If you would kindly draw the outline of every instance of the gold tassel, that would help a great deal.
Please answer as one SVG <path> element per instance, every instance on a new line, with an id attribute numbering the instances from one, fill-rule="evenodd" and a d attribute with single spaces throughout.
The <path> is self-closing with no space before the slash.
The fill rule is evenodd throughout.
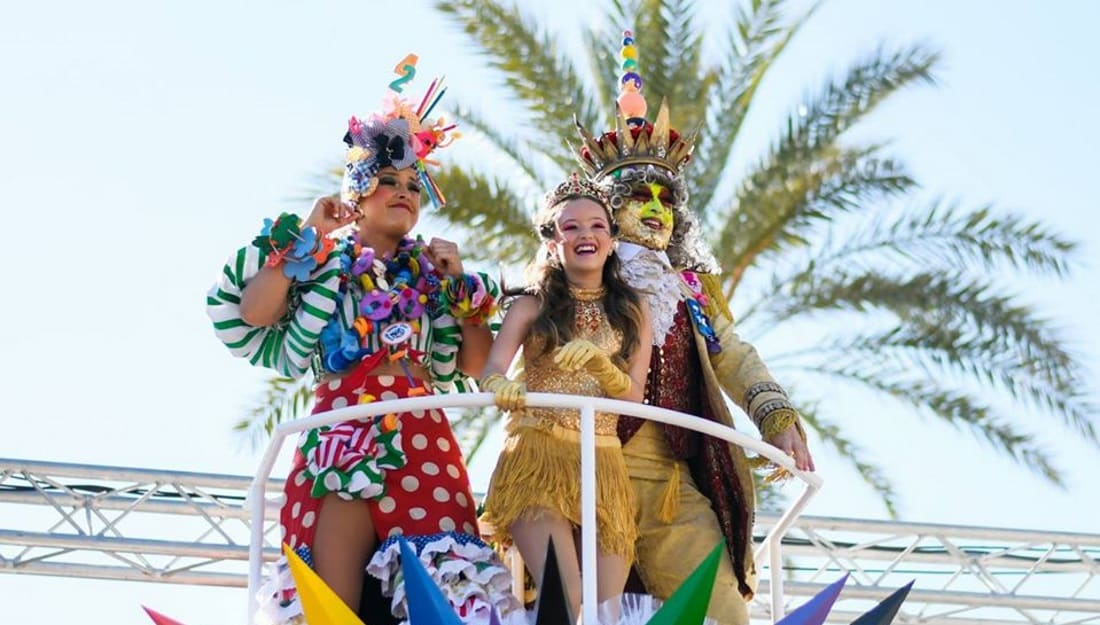
<path id="1" fill-rule="evenodd" d="M 667 524 L 674 521 L 678 512 L 679 506 L 679 502 L 680 472 L 679 463 L 674 463 L 672 476 L 669 479 L 663 494 L 658 518 L 663 522 Z"/>
<path id="2" fill-rule="evenodd" d="M 579 433 L 556 426 L 549 431 L 524 426 L 521 421 L 519 428 L 507 438 L 491 480 L 481 519 L 494 527 L 494 539 L 506 544 L 511 544 L 511 536 L 507 529 L 514 521 L 532 517 L 540 508 L 553 509 L 575 525 L 580 523 L 580 462 Z M 636 537 L 633 495 L 618 439 L 611 435 L 615 445 L 598 445 L 596 450 L 598 543 L 601 551 L 621 555 L 631 561 Z"/>

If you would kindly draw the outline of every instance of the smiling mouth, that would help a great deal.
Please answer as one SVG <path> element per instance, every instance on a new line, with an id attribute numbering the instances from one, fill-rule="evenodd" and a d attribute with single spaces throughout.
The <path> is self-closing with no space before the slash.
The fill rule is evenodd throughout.
<path id="1" fill-rule="evenodd" d="M 641 223 L 648 228 L 652 230 L 659 231 L 664 229 L 664 225 L 659 219 L 655 218 L 646 218 L 641 220 Z"/>
<path id="2" fill-rule="evenodd" d="M 596 246 L 592 244 L 582 244 L 575 247 L 574 250 L 577 255 L 586 255 L 595 254 L 597 250 Z"/>
<path id="3" fill-rule="evenodd" d="M 409 212 L 413 212 L 412 211 L 411 205 L 402 202 L 398 202 L 390 205 L 391 208 L 400 208 L 405 210 Z"/>

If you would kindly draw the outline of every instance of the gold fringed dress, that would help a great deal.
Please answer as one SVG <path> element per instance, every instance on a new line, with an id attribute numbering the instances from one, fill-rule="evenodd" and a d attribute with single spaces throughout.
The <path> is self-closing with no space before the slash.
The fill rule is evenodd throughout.
<path id="1" fill-rule="evenodd" d="M 580 475 L 579 410 L 529 408 L 514 412 L 509 420 L 508 435 L 492 477 L 484 504 L 484 520 L 492 524 L 495 538 L 506 544 L 511 543 L 510 525 L 518 520 L 536 519 L 547 509 L 558 513 L 575 525 L 580 523 Z M 618 414 L 596 412 L 597 510 L 598 547 L 601 552 L 620 555 L 632 561 L 636 536 L 632 491 L 616 430 Z M 565 372 L 554 363 L 555 349 L 544 353 L 542 337 L 532 337 L 524 343 L 526 385 L 528 392 L 548 392 L 598 397 L 606 396 L 598 381 L 586 371 Z M 601 305 L 601 294 L 575 293 L 575 338 L 587 339 L 609 354 L 617 354 L 622 340 L 621 332 L 611 327 Z"/>

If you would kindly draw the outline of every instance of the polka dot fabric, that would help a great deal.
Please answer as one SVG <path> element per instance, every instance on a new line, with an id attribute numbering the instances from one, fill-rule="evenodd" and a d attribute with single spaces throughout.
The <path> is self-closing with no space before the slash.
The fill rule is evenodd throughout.
<path id="1" fill-rule="evenodd" d="M 446 419 L 440 411 L 413 411 L 397 415 L 405 461 L 403 467 L 384 471 L 384 494 L 363 500 L 370 510 L 380 542 L 399 533 L 407 536 L 428 535 L 457 530 L 476 534 L 476 512 L 460 450 Z M 300 451 L 295 454 L 294 465 L 285 485 L 286 498 L 280 518 L 286 540 L 292 548 L 312 545 L 317 516 L 323 500 L 310 495 L 314 488 L 313 480 L 306 476 L 306 459 Z M 316 390 L 315 413 L 357 404 L 362 393 L 372 395 L 380 400 L 408 397 L 409 386 L 407 378 L 384 375 L 353 376 L 322 383 Z M 370 423 L 346 422 L 365 429 Z"/>
<path id="2" fill-rule="evenodd" d="M 392 613 L 400 619 L 407 618 L 403 577 L 400 570 L 400 555 L 393 537 L 403 534 L 413 546 L 427 571 L 465 624 L 484 625 L 494 611 L 503 625 L 527 625 L 522 607 L 510 592 L 510 574 L 493 550 L 479 539 L 474 502 L 460 450 L 444 414 L 439 411 L 413 411 L 396 415 L 399 435 L 388 449 L 399 449 L 401 460 L 385 464 L 380 493 L 335 480 L 332 489 L 320 484 L 322 495 L 331 491 L 369 507 L 380 546 L 369 563 L 364 563 L 367 573 L 381 580 L 383 595 L 390 597 Z M 285 541 L 300 554 L 311 556 L 318 518 L 322 511 L 323 498 L 313 495 L 319 490 L 300 447 L 284 488 L 286 499 L 279 514 Z M 341 379 L 322 383 L 315 390 L 315 413 L 358 404 L 361 396 L 370 395 L 380 400 L 407 397 L 410 389 L 408 379 L 357 371 Z M 273 565 L 261 594 L 260 607 L 267 624 L 286 625 L 299 622 L 301 607 L 284 559 Z M 378 448 L 362 442 L 375 423 L 375 418 L 338 424 L 343 437 L 350 427 L 359 430 L 346 440 L 358 440 L 366 450 Z M 311 453 L 314 458 L 331 457 L 336 464 L 348 456 L 343 449 L 328 455 Z M 318 475 L 331 475 L 323 465 Z"/>

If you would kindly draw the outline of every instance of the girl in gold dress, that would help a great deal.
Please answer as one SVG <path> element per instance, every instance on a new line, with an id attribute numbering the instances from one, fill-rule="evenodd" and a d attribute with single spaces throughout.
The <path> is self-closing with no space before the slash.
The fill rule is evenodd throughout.
<path id="1" fill-rule="evenodd" d="M 529 286 L 512 301 L 486 364 L 480 388 L 495 393 L 497 406 L 511 412 L 506 441 L 490 483 L 483 518 L 492 524 L 497 537 L 518 547 L 534 580 L 542 580 L 548 541 L 553 538 L 566 592 L 575 615 L 580 607 L 580 570 L 576 550 L 580 516 L 580 471 L 579 414 L 577 410 L 529 408 L 525 407 L 525 391 L 560 393 L 641 401 L 652 342 L 648 308 L 620 277 L 614 239 L 615 231 L 604 189 L 574 175 L 551 192 L 535 220 L 542 244 L 529 272 Z M 636 535 L 632 493 L 616 432 L 617 414 L 596 412 L 597 470 L 598 599 L 602 602 L 621 594 L 632 559 Z M 504 374 L 522 343 L 525 364 L 524 379 L 509 380 Z"/>

